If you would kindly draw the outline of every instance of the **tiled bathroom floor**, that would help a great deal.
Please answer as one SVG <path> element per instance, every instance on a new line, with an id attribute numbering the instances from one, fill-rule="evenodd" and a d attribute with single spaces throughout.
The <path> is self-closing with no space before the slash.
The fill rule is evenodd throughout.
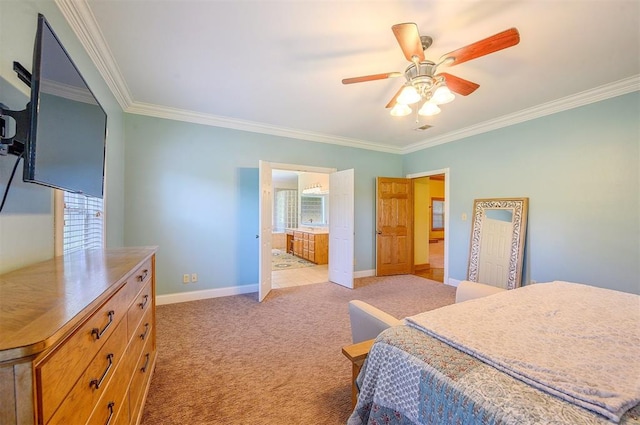
<path id="1" fill-rule="evenodd" d="M 272 288 L 282 288 L 324 282 L 328 282 L 328 264 L 309 267 L 298 268 L 287 270 L 282 270 L 272 271 Z"/>

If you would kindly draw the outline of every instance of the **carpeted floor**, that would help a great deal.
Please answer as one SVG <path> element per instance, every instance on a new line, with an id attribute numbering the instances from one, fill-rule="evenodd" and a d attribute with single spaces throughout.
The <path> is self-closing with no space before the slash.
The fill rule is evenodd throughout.
<path id="1" fill-rule="evenodd" d="M 351 365 L 341 352 L 341 347 L 351 342 L 347 302 L 352 299 L 361 299 L 399 318 L 453 303 L 456 289 L 412 275 L 356 279 L 356 289 L 352 290 L 330 283 L 323 283 L 273 290 L 263 303 L 257 303 L 257 294 L 251 294 L 158 306 L 157 315 L 159 357 L 144 411 L 142 425 L 171 424 L 197 424 L 331 425 L 344 424 L 350 413 L 350 387 Z"/>

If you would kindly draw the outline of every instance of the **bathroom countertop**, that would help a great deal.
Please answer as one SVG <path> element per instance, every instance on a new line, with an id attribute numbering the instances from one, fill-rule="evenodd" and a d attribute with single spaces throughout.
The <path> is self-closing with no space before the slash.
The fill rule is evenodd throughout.
<path id="1" fill-rule="evenodd" d="M 301 226 L 303 227 L 291 228 L 287 228 L 286 231 L 289 232 L 297 231 L 302 232 L 317 234 L 328 234 L 329 232 L 327 227 L 309 227 Z"/>

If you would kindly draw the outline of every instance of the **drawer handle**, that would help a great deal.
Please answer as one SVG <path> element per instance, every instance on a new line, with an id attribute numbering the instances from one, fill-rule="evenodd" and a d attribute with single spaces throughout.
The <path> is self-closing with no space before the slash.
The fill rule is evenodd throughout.
<path id="1" fill-rule="evenodd" d="M 99 380 L 98 379 L 94 379 L 90 382 L 90 386 L 97 390 L 98 389 L 99 389 L 111 368 L 113 364 L 113 359 L 114 355 L 110 353 L 110 354 L 107 355 L 108 365 Z"/>
<path id="2" fill-rule="evenodd" d="M 109 425 L 111 422 L 114 412 L 114 410 L 115 402 L 111 401 L 112 402 L 109 402 L 108 406 L 107 406 L 109 410 L 109 415 L 106 422 L 105 421 L 105 425 Z"/>
<path id="3" fill-rule="evenodd" d="M 148 270 L 146 268 L 141 275 L 140 274 L 137 278 L 139 282 L 143 282 L 147 278 L 148 274 Z"/>
<path id="4" fill-rule="evenodd" d="M 144 295 L 143 300 L 142 302 L 138 304 L 141 309 L 144 309 L 148 301 L 149 297 L 149 295 Z"/>
<path id="5" fill-rule="evenodd" d="M 149 323 L 145 323 L 145 329 L 144 333 L 140 334 L 140 338 L 144 341 L 149 331 L 150 327 L 149 328 Z"/>
<path id="6" fill-rule="evenodd" d="M 139 370 L 143 373 L 145 373 L 147 369 L 149 363 L 150 357 L 150 353 L 148 353 L 144 356 L 146 357 L 145 365 L 144 363 L 143 367 Z"/>
<path id="7" fill-rule="evenodd" d="M 109 320 L 108 322 L 102 330 L 98 329 L 100 328 L 93 328 L 91 333 L 95 338 L 95 340 L 99 340 L 112 324 L 115 313 L 115 311 L 111 310 L 108 312 Z"/>

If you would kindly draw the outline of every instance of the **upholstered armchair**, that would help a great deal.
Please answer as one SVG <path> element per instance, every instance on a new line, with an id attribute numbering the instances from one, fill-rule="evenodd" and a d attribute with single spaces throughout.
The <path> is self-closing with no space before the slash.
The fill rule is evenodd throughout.
<path id="1" fill-rule="evenodd" d="M 379 333 L 390 327 L 401 324 L 402 321 L 379 309 L 365 302 L 358 300 L 353 300 L 349 302 L 349 312 L 352 335 L 352 340 L 353 344 L 371 339 L 376 338 Z"/>

